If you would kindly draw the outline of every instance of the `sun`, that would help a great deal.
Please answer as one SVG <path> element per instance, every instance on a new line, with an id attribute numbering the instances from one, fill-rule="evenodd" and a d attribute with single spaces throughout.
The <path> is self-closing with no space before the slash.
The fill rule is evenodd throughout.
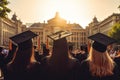
<path id="1" fill-rule="evenodd" d="M 75 23 L 84 25 L 87 23 L 83 20 L 85 20 L 84 16 L 81 17 L 81 15 L 86 14 L 81 12 L 83 11 L 80 10 L 84 10 L 83 7 L 80 7 L 81 4 L 81 6 L 84 5 L 80 3 L 79 0 L 74 0 L 76 1 L 72 0 L 48 0 L 45 4 L 41 5 L 39 5 L 35 8 L 37 12 L 37 13 L 40 17 L 43 16 L 41 17 L 45 20 L 48 20 L 54 17 L 55 13 L 58 12 L 59 12 L 61 18 L 65 19 L 67 22 L 68 23 L 72 23 L 70 24 Z M 40 9 L 38 9 L 42 6 L 44 8 Z M 42 15 L 40 15 L 41 13 L 45 13 Z"/>
<path id="2" fill-rule="evenodd" d="M 78 8 L 78 6 L 76 6 L 76 4 L 71 1 L 67 0 L 69 1 L 65 0 L 60 0 L 62 1 L 57 2 L 59 1 L 54 1 L 53 5 L 51 5 L 51 11 L 55 12 L 59 12 L 60 16 L 61 17 L 69 21 L 73 21 L 76 19 L 74 18 L 78 16 L 76 16 L 77 12 L 76 14 L 77 10 L 76 8 Z"/>

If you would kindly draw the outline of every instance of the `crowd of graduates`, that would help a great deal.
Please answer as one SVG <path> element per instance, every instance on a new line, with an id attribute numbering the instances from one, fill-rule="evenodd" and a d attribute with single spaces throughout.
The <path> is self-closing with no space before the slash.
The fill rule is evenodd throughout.
<path id="1" fill-rule="evenodd" d="M 57 39 L 53 39 L 53 45 L 52 50 L 51 50 L 44 45 L 42 51 L 40 52 L 34 44 L 33 46 L 32 38 L 37 37 L 37 34 L 29 30 L 24 32 L 23 32 L 14 36 L 10 37 L 10 39 L 12 42 L 8 52 L 7 51 L 7 55 L 3 53 L 4 48 L 2 47 L 0 47 L 0 68 L 2 72 L 3 80 L 120 80 L 120 51 L 118 48 L 114 51 L 116 55 L 115 54 L 114 58 L 110 56 L 110 53 L 112 49 L 110 50 L 108 50 L 108 45 L 110 45 L 113 43 L 115 43 L 115 40 L 101 33 L 98 33 L 89 37 L 88 38 L 94 41 L 91 46 L 90 50 L 88 50 L 88 46 L 84 44 L 85 45 L 81 45 L 79 50 L 75 50 L 74 51 L 73 46 L 68 45 L 68 43 L 66 39 L 66 37 L 72 35 L 68 33 L 63 34 L 59 33 L 56 33 L 49 36 L 55 35 L 55 37 L 53 37 Z M 60 36 L 56 38 L 56 35 L 58 35 Z"/>

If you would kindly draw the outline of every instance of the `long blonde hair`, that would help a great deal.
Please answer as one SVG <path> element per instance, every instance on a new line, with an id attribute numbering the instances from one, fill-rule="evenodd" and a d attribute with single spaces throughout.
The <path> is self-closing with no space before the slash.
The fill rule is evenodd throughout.
<path id="1" fill-rule="evenodd" d="M 113 70 L 115 65 L 114 66 L 114 61 L 112 60 L 107 52 L 102 53 L 95 50 L 96 49 L 91 48 L 89 56 L 87 59 L 89 62 L 89 68 L 92 75 L 93 76 L 99 76 L 99 77 L 111 75 L 113 74 Z"/>

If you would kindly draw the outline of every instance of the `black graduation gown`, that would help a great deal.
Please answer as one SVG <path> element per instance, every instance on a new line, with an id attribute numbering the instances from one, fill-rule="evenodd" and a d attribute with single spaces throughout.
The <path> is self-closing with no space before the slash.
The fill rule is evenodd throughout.
<path id="1" fill-rule="evenodd" d="M 118 66 L 120 71 L 120 55 L 119 57 L 115 57 L 114 60 Z M 120 73 L 119 72 L 119 74 L 120 74 Z"/>
<path id="2" fill-rule="evenodd" d="M 79 66 L 80 68 L 80 66 L 79 62 L 75 59 L 74 61 L 74 58 L 67 69 L 64 65 L 64 64 L 60 66 L 60 68 L 59 67 L 55 68 L 57 67 L 51 65 L 46 62 L 45 61 L 44 68 L 44 73 L 43 71 L 44 75 L 44 80 L 76 80 L 77 76 L 78 71 L 77 73 Z M 66 69 L 61 69 L 62 68 L 61 67 L 65 68 Z"/>
<path id="3" fill-rule="evenodd" d="M 87 62 L 86 60 L 82 62 L 80 68 L 80 70 L 78 74 L 79 74 L 78 79 L 79 80 L 120 80 L 120 77 L 118 67 L 115 67 L 114 70 L 114 75 L 102 77 L 98 77 L 92 76 L 90 70 L 89 72 L 89 67 L 88 60 Z"/>
<path id="4" fill-rule="evenodd" d="M 87 59 L 88 53 L 84 53 L 84 54 L 79 53 L 75 55 L 77 56 L 76 57 L 74 57 L 78 59 L 80 63 L 84 60 Z"/>
<path id="5" fill-rule="evenodd" d="M 40 63 L 36 62 L 32 63 L 31 63 L 29 67 L 25 68 L 27 67 L 20 69 L 21 68 L 16 68 L 10 65 L 8 65 L 7 70 L 7 74 L 4 75 L 6 75 L 4 80 L 42 80 L 40 79 L 41 77 L 41 72 L 40 68 L 41 70 L 40 66 L 41 67 Z"/>
<path id="6" fill-rule="evenodd" d="M 12 45 L 12 50 L 9 50 L 9 52 L 7 56 L 5 58 L 4 54 L 0 54 L 0 67 L 4 77 L 6 76 L 7 69 L 7 65 L 12 59 L 15 51 L 17 47 L 18 46 Z"/>

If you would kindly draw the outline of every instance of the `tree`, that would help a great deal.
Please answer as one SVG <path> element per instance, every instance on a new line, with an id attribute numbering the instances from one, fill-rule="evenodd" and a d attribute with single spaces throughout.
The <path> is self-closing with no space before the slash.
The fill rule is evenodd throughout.
<path id="1" fill-rule="evenodd" d="M 6 0 L 0 0 L 0 17 L 6 18 L 7 17 L 7 13 L 10 13 L 11 10 L 7 7 L 6 6 L 10 3 Z"/>
<path id="2" fill-rule="evenodd" d="M 120 23 L 117 23 L 113 25 L 111 30 L 109 31 L 108 35 L 117 40 L 117 43 L 120 44 Z"/>

